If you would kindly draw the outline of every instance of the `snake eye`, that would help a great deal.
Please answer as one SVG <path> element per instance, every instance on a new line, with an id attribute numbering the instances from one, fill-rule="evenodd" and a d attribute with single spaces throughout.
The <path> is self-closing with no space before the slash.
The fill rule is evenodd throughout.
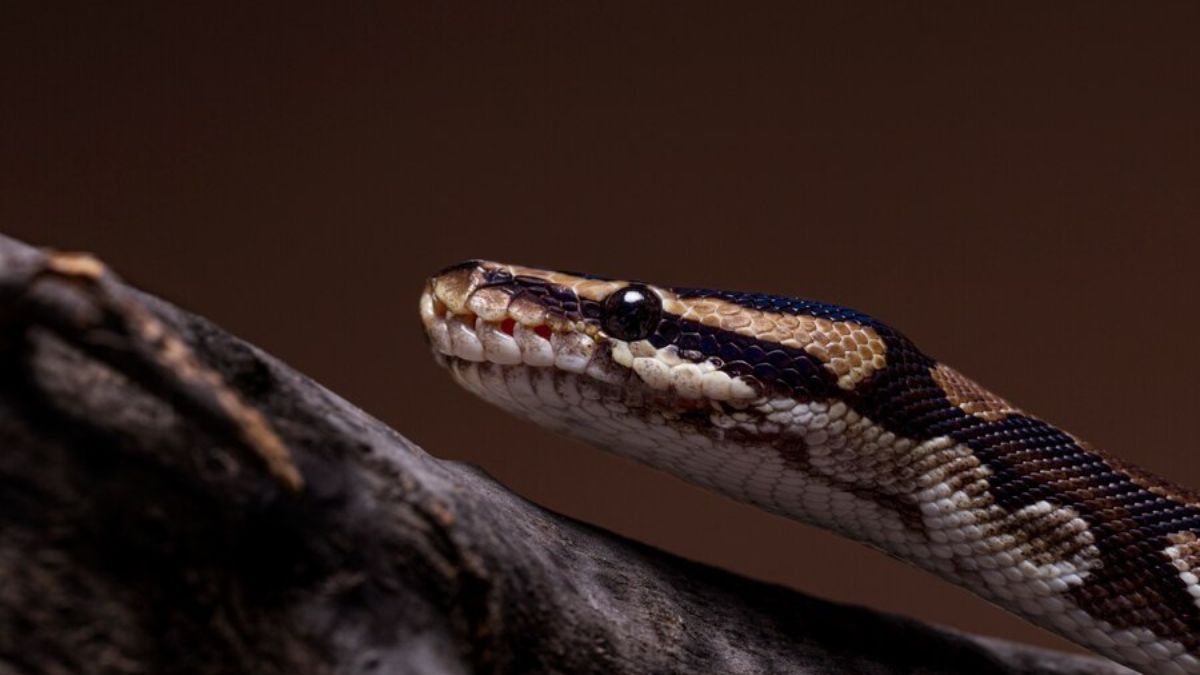
<path id="1" fill-rule="evenodd" d="M 638 284 L 633 284 L 616 291 L 605 298 L 602 325 L 605 332 L 615 338 L 628 341 L 640 340 L 654 332 L 660 321 L 662 305 L 659 296 L 648 287 Z"/>

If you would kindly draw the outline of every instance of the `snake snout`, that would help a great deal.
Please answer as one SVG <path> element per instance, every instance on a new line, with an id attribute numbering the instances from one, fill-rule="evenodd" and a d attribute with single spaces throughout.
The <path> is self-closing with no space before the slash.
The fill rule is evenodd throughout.
<path id="1" fill-rule="evenodd" d="M 484 268 L 485 262 L 481 260 L 469 260 L 448 267 L 436 273 L 427 280 L 426 294 L 431 295 L 435 303 L 440 303 L 439 309 L 447 308 L 454 313 L 464 313 L 467 302 L 473 291 L 485 282 Z"/>
<path id="2" fill-rule="evenodd" d="M 589 361 L 595 346 L 591 338 L 576 331 L 574 323 L 566 321 L 551 303 L 515 281 L 511 267 L 480 260 L 471 260 L 448 267 L 428 279 L 420 300 L 421 319 L 434 350 L 444 356 L 472 362 L 489 362 L 498 365 L 548 367 L 552 366 L 571 371 L 582 370 Z"/>

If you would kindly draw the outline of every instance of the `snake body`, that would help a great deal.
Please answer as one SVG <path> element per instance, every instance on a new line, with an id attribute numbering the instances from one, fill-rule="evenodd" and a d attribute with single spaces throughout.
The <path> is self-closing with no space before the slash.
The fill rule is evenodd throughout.
<path id="1" fill-rule="evenodd" d="M 933 572 L 1033 622 L 1133 668 L 1149 673 L 1200 673 L 1200 496 L 1101 452 L 1074 436 L 1022 411 L 919 349 L 898 331 L 865 314 L 832 304 L 764 294 L 667 287 L 471 260 L 430 277 L 420 300 L 421 317 L 435 354 L 463 387 L 508 411 L 775 513 L 832 530 Z"/>

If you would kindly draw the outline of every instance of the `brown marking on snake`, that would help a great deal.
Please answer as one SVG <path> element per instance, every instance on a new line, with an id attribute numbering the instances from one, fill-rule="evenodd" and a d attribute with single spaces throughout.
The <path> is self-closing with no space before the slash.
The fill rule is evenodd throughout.
<path id="1" fill-rule="evenodd" d="M 876 505 L 888 512 L 895 514 L 906 528 L 924 538 L 927 532 L 921 512 L 917 503 L 911 499 L 905 499 L 903 495 L 888 492 L 875 487 L 853 482 L 843 481 L 816 468 L 811 461 L 807 447 L 802 438 L 796 437 L 782 440 L 774 445 L 787 465 L 812 480 L 823 480 L 827 486 L 836 488 Z"/>
<path id="2" fill-rule="evenodd" d="M 1170 482 L 1140 467 L 1130 464 L 1083 441 L 1077 441 L 1085 450 L 1102 458 L 1115 469 L 1127 475 L 1133 483 L 1155 495 L 1200 509 L 1200 492 L 1195 491 Z"/>
<path id="3" fill-rule="evenodd" d="M 1049 502 L 1078 510 L 1087 522 L 1095 543 L 1096 559 L 1082 585 L 1069 588 L 1068 595 L 1083 611 L 1119 629 L 1146 629 L 1163 638 L 1177 642 L 1193 653 L 1200 649 L 1197 607 L 1167 557 L 1167 537 L 1155 534 L 1155 521 L 1183 523 L 1195 515 L 1186 513 L 1188 502 L 1163 496 L 1164 491 L 1179 495 L 1183 491 L 1158 478 L 1153 485 L 1161 490 L 1152 491 L 1143 486 L 1151 480 L 1150 474 L 1140 470 L 1135 474 L 1119 467 L 1109 456 L 1081 443 L 1075 447 L 1088 464 L 1062 458 L 1063 449 L 1048 447 L 1019 451 L 1016 446 L 1006 452 L 1015 475 L 1029 481 L 1032 490 L 1044 491 Z M 1147 508 L 1155 497 L 1171 501 Z M 1023 534 L 1025 525 L 1009 531 Z"/>
<path id="4" fill-rule="evenodd" d="M 1037 509 L 1026 509 L 1009 514 L 1000 521 L 1000 529 L 1011 537 L 1023 554 L 1032 561 L 1044 565 L 1066 562 L 1072 562 L 1081 570 L 1089 567 L 1098 555 L 1093 538 L 1085 523 L 1079 517 L 1078 513 L 1069 507 L 1053 505 L 1049 511 L 1043 512 Z"/>
<path id="5" fill-rule="evenodd" d="M 907 528 L 923 536 L 928 532 L 916 496 L 923 476 L 931 467 L 944 466 L 947 462 L 931 459 L 953 449 L 924 447 L 910 444 L 906 450 L 898 450 L 904 440 L 899 438 L 888 444 L 877 444 L 875 432 L 879 431 L 871 421 L 859 418 L 848 425 L 843 433 L 848 442 L 841 451 L 814 457 L 799 435 L 791 445 L 783 444 L 779 448 L 785 461 L 807 477 L 824 479 L 828 485 L 850 493 L 896 514 Z M 951 481 L 955 490 L 960 486 L 952 483 L 955 477 L 967 476 L 968 470 L 943 479 Z M 830 405 L 838 403 L 835 399 L 824 401 Z M 977 460 L 970 469 L 979 466 Z M 847 475 L 855 478 L 847 481 Z"/>
<path id="6" fill-rule="evenodd" d="M 1200 512 L 1182 489 L 1145 472 L 1133 471 L 1078 442 L 1074 437 L 1042 421 L 1014 411 L 990 420 L 968 412 L 950 400 L 947 389 L 935 379 L 939 364 L 897 333 L 887 337 L 889 365 L 851 392 L 846 402 L 894 433 L 921 440 L 947 436 L 968 446 L 990 471 L 989 491 L 998 506 L 1011 515 L 1040 501 L 1075 510 L 1086 524 L 1097 550 L 1082 584 L 1070 586 L 1065 596 L 1091 616 L 1118 629 L 1146 629 L 1165 640 L 1174 640 L 1194 654 L 1200 650 L 1200 611 L 1164 554 L 1167 532 L 1186 530 L 1200 531 Z"/>
<path id="7" fill-rule="evenodd" d="M 1161 517 L 1166 522 L 1183 522 L 1186 502 L 1173 501 L 1147 512 L 1147 498 L 1154 499 L 1126 473 L 1109 464 L 1107 455 L 1089 450 L 1051 447 L 1023 448 L 1017 441 L 997 441 L 991 449 L 1004 455 L 1010 471 L 1005 480 L 1007 490 L 1018 482 L 1025 483 L 1028 495 L 1039 494 L 1056 507 L 1075 509 L 1087 523 L 1095 554 L 1082 549 L 1067 536 L 1060 536 L 1058 546 L 1086 557 L 1090 568 L 1082 585 L 1070 587 L 1067 594 L 1082 611 L 1119 629 L 1146 629 L 1163 638 L 1175 641 L 1193 653 L 1200 649 L 1200 635 L 1197 631 L 1197 608 L 1167 557 L 1167 537 L 1155 535 L 1150 523 Z M 1018 537 L 1029 536 L 1031 523 L 1003 524 L 1003 531 Z M 1078 460 L 1064 453 L 1077 452 Z"/>
<path id="8" fill-rule="evenodd" d="M 933 379 L 943 390 L 948 401 L 968 414 L 973 415 L 985 421 L 995 421 L 1020 411 L 1003 399 L 984 388 L 949 366 L 940 363 L 929 371 Z"/>

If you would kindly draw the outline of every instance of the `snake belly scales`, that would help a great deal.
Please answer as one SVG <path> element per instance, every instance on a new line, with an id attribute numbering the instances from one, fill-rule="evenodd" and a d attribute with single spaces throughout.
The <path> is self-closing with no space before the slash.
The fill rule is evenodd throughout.
<path id="1" fill-rule="evenodd" d="M 832 304 L 764 294 L 658 286 L 474 260 L 448 268 L 429 279 L 420 300 L 421 318 L 436 357 L 465 389 L 514 414 L 775 513 L 834 531 L 922 567 L 1033 622 L 1134 669 L 1149 673 L 1200 673 L 1200 496 L 1103 453 L 1069 433 L 1027 414 L 921 350 L 896 330 L 862 313 Z"/>

